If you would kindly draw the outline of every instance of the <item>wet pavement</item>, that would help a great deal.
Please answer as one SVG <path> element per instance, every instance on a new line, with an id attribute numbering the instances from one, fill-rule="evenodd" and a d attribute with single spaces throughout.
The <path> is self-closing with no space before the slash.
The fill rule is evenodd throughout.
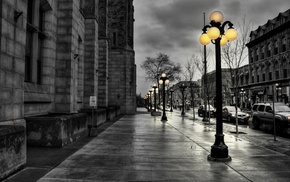
<path id="1" fill-rule="evenodd" d="M 225 142 L 229 149 L 229 154 L 233 159 L 229 162 L 218 162 L 208 161 L 207 157 L 214 142 L 215 138 L 215 130 L 214 119 L 210 119 L 212 124 L 208 125 L 204 124 L 198 116 L 196 120 L 192 120 L 192 116 L 188 112 L 186 117 L 181 117 L 180 111 L 167 112 L 168 122 L 160 122 L 161 116 L 152 116 L 143 109 L 139 109 L 139 113 L 135 115 L 125 115 L 97 136 L 92 138 L 83 145 L 79 145 L 79 150 L 72 154 L 58 165 L 55 166 L 37 181 L 44 182 L 67 181 L 153 181 L 215 181 L 221 182 L 256 181 L 261 181 L 265 182 L 270 181 L 290 181 L 290 140 L 286 138 L 277 137 L 277 141 L 273 141 L 273 136 L 244 126 L 239 127 L 239 131 L 245 134 L 237 134 L 230 133 L 235 130 L 235 126 L 224 124 Z"/>

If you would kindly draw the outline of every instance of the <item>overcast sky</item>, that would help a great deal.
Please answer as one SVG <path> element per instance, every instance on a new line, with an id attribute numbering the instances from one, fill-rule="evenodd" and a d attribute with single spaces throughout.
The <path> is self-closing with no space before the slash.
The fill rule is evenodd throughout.
<path id="1" fill-rule="evenodd" d="M 198 40 L 203 28 L 203 13 L 205 13 L 206 20 L 205 21 L 207 25 L 209 22 L 209 14 L 213 11 L 218 10 L 224 13 L 224 21 L 228 20 L 234 23 L 241 22 L 241 20 L 245 15 L 248 20 L 252 22 L 253 30 L 257 29 L 259 25 L 264 25 L 267 21 L 267 20 L 275 18 L 280 12 L 284 12 L 290 8 L 289 0 L 133 0 L 135 10 L 134 15 L 135 20 L 134 27 L 134 38 L 135 60 L 137 68 L 137 94 L 141 93 L 143 97 L 148 91 L 153 83 L 145 80 L 144 72 L 139 65 L 148 57 L 155 57 L 160 52 L 169 55 L 172 61 L 179 63 L 183 66 L 189 60 L 193 54 L 200 55 L 200 49 L 202 48 Z M 200 75 L 196 75 L 195 80 L 199 79 Z"/>

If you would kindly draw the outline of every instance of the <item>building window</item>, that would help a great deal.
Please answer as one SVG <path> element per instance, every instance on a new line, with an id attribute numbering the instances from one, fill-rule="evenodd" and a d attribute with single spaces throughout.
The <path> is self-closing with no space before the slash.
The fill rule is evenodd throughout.
<path id="1" fill-rule="evenodd" d="M 272 78 L 272 72 L 269 72 L 269 79 L 271 82 Z"/>
<path id="2" fill-rule="evenodd" d="M 45 37 L 43 32 L 44 16 L 44 12 L 41 7 L 40 5 L 40 1 L 36 0 L 28 0 L 27 9 L 27 16 L 26 37 L 25 62 L 25 81 L 27 82 L 31 82 L 40 84 L 41 82 L 42 68 L 42 59 L 41 61 L 42 55 L 42 44 L 43 40 Z"/>
<path id="3" fill-rule="evenodd" d="M 268 45 L 267 56 L 270 57 L 271 55 L 271 44 L 269 43 Z"/>
<path id="4" fill-rule="evenodd" d="M 287 78 L 288 74 L 287 76 L 287 68 L 284 68 L 283 71 L 283 78 Z"/>
<path id="5" fill-rule="evenodd" d="M 251 52 L 250 63 L 252 63 L 254 62 L 254 51 Z"/>
<path id="6" fill-rule="evenodd" d="M 282 42 L 282 51 L 285 52 L 286 50 L 286 39 L 287 38 L 283 37 Z"/>
<path id="7" fill-rule="evenodd" d="M 261 50 L 261 59 L 264 59 L 264 48 L 265 50 L 264 45 Z"/>
<path id="8" fill-rule="evenodd" d="M 279 79 L 279 70 L 276 70 L 275 75 L 276 79 Z"/>
<path id="9" fill-rule="evenodd" d="M 262 81 L 265 82 L 266 81 L 266 77 L 264 72 L 262 75 Z"/>
<path id="10" fill-rule="evenodd" d="M 252 76 L 252 83 L 254 83 L 254 76 Z"/>
<path id="11" fill-rule="evenodd" d="M 257 75 L 257 82 L 260 82 L 259 77 L 259 75 Z"/>
<path id="12" fill-rule="evenodd" d="M 274 53 L 275 55 L 278 54 L 278 41 L 275 41 Z"/>
<path id="13" fill-rule="evenodd" d="M 259 59 L 259 49 L 257 49 L 256 52 L 256 59 L 254 60 L 258 61 Z"/>

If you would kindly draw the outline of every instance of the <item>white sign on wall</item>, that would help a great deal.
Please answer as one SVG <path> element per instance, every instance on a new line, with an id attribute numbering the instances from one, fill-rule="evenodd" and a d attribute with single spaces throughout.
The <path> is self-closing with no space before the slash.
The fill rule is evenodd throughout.
<path id="1" fill-rule="evenodd" d="M 96 104 L 96 96 L 90 96 L 90 101 L 89 106 L 96 106 L 97 102 Z"/>

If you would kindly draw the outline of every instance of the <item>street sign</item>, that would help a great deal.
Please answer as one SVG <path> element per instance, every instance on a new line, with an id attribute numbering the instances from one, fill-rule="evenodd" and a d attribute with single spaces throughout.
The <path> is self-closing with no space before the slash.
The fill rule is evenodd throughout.
<path id="1" fill-rule="evenodd" d="M 94 106 L 92 107 L 96 106 L 97 102 L 96 104 L 96 96 L 90 96 L 90 101 L 89 106 Z"/>

